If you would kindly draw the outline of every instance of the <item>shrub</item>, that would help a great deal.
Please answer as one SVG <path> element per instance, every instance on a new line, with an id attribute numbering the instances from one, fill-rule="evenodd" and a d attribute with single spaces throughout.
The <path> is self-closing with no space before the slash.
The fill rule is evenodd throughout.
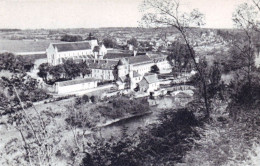
<path id="1" fill-rule="evenodd" d="M 96 97 L 95 96 L 91 96 L 90 99 L 91 102 L 94 103 L 97 101 Z"/>
<path id="2" fill-rule="evenodd" d="M 85 103 L 89 102 L 89 97 L 87 95 L 83 95 L 82 98 L 82 99 L 84 102 Z"/>

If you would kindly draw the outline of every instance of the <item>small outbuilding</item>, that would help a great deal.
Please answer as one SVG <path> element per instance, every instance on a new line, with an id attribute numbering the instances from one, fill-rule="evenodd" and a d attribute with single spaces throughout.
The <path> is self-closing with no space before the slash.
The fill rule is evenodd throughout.
<path id="1" fill-rule="evenodd" d="M 60 82 L 56 82 L 54 86 L 55 90 L 55 92 L 59 94 L 66 93 L 74 92 L 78 91 L 82 91 L 95 88 L 97 87 L 98 80 L 96 79 L 88 78 L 84 78 L 86 79 L 80 79 L 65 81 Z"/>
<path id="2" fill-rule="evenodd" d="M 142 80 L 138 83 L 139 87 L 139 90 L 142 92 L 153 92 L 157 90 L 159 90 L 160 86 L 160 82 L 158 78 L 157 74 L 148 74 L 144 76 Z"/>

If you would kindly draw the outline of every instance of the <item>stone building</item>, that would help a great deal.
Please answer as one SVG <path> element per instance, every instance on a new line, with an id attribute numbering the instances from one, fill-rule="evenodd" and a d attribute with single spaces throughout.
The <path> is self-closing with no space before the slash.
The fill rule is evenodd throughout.
<path id="1" fill-rule="evenodd" d="M 87 78 L 83 79 L 79 79 L 66 81 L 58 82 L 55 83 L 54 88 L 55 89 L 54 91 L 59 94 L 69 93 L 73 92 L 82 91 L 95 88 L 97 87 L 98 80 L 90 78 Z"/>

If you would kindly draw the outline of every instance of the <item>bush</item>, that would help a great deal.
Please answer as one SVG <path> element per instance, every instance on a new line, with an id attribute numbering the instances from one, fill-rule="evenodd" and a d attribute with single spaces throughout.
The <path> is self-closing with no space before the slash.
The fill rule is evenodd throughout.
<path id="1" fill-rule="evenodd" d="M 89 97 L 87 95 L 83 95 L 82 98 L 82 99 L 84 102 L 85 103 L 89 102 Z"/>
<path id="2" fill-rule="evenodd" d="M 98 140 L 94 143 L 93 150 L 91 156 L 87 156 L 83 159 L 83 163 L 93 163 L 93 165 L 124 165 L 128 166 L 151 165 L 174 165 L 179 162 L 181 162 L 182 158 L 185 154 L 188 151 L 192 148 L 193 144 L 193 138 L 199 138 L 197 132 L 194 128 L 200 124 L 196 119 L 193 113 L 185 109 L 180 110 L 170 110 L 167 114 L 162 115 L 160 124 L 151 126 L 150 130 L 146 132 L 142 131 L 143 130 L 139 131 L 138 136 L 134 133 L 135 137 L 127 135 L 123 137 L 118 141 L 112 138 L 107 141 Z"/>
<path id="3" fill-rule="evenodd" d="M 96 97 L 95 96 L 91 96 L 90 99 L 90 100 L 92 103 L 96 103 L 97 101 Z"/>

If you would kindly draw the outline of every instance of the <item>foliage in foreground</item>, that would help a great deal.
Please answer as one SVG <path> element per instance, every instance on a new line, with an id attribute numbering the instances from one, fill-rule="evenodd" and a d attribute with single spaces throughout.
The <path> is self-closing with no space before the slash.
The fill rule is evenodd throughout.
<path id="1" fill-rule="evenodd" d="M 50 97 L 50 95 L 48 94 L 43 90 L 39 88 L 39 84 L 37 80 L 31 77 L 26 74 L 15 74 L 10 77 L 11 78 L 4 77 L 0 78 L 0 88 L 2 88 L 2 92 L 0 92 L 0 98 L 2 102 L 0 104 L 0 114 L 4 114 L 16 111 L 17 110 L 21 109 L 21 104 L 19 100 L 21 100 L 21 101 L 25 107 L 27 106 L 31 106 L 32 102 L 35 102 L 40 101 L 46 99 Z M 18 97 L 17 95 L 19 95 L 19 99 Z"/>
<path id="2" fill-rule="evenodd" d="M 14 73 L 21 73 L 30 71 L 34 66 L 34 63 L 31 61 L 21 56 L 15 56 L 14 54 L 10 53 L 3 53 L 1 54 L 0 55 L 0 71 L 5 70 L 7 70 Z"/>
<path id="3" fill-rule="evenodd" d="M 149 131 L 139 131 L 132 136 L 125 136 L 118 142 L 111 138 L 111 140 L 106 140 L 101 139 L 96 141 L 93 145 L 93 151 L 90 155 L 86 155 L 82 162 L 82 166 L 90 165 L 96 166 L 111 165 L 116 166 L 125 165 L 129 166 L 150 165 L 172 165 L 182 160 L 182 158 L 187 151 L 190 150 L 194 143 L 194 138 L 200 139 L 195 128 L 199 123 L 196 119 L 193 113 L 185 109 L 176 112 L 172 110 L 165 114 L 161 116 L 161 123 L 150 127 Z"/>
<path id="4" fill-rule="evenodd" d="M 39 69 L 38 76 L 42 78 L 45 83 L 53 84 L 54 83 L 58 81 L 62 81 L 74 79 L 77 77 L 81 76 L 84 78 L 86 75 L 91 73 L 91 71 L 86 63 L 86 61 L 82 61 L 79 63 L 75 63 L 72 59 L 68 59 L 62 64 L 57 65 L 55 66 L 51 66 L 47 63 L 44 63 L 40 65 L 38 69 Z"/>
<path id="5" fill-rule="evenodd" d="M 124 98 L 119 98 L 111 99 L 107 104 L 94 106 L 93 108 L 87 108 L 89 105 L 85 103 L 88 103 L 90 99 L 92 103 L 93 102 L 92 95 L 89 99 L 85 94 L 82 98 L 76 98 L 74 106 L 69 106 L 67 109 L 68 114 L 67 115 L 66 119 L 65 119 L 68 124 L 72 126 L 76 126 L 81 128 L 84 127 L 90 128 L 95 127 L 98 123 L 103 123 L 109 120 L 113 120 L 118 118 L 122 118 L 126 116 L 137 114 L 144 113 L 150 110 L 147 101 L 140 99 L 128 100 L 130 99 Z"/>

